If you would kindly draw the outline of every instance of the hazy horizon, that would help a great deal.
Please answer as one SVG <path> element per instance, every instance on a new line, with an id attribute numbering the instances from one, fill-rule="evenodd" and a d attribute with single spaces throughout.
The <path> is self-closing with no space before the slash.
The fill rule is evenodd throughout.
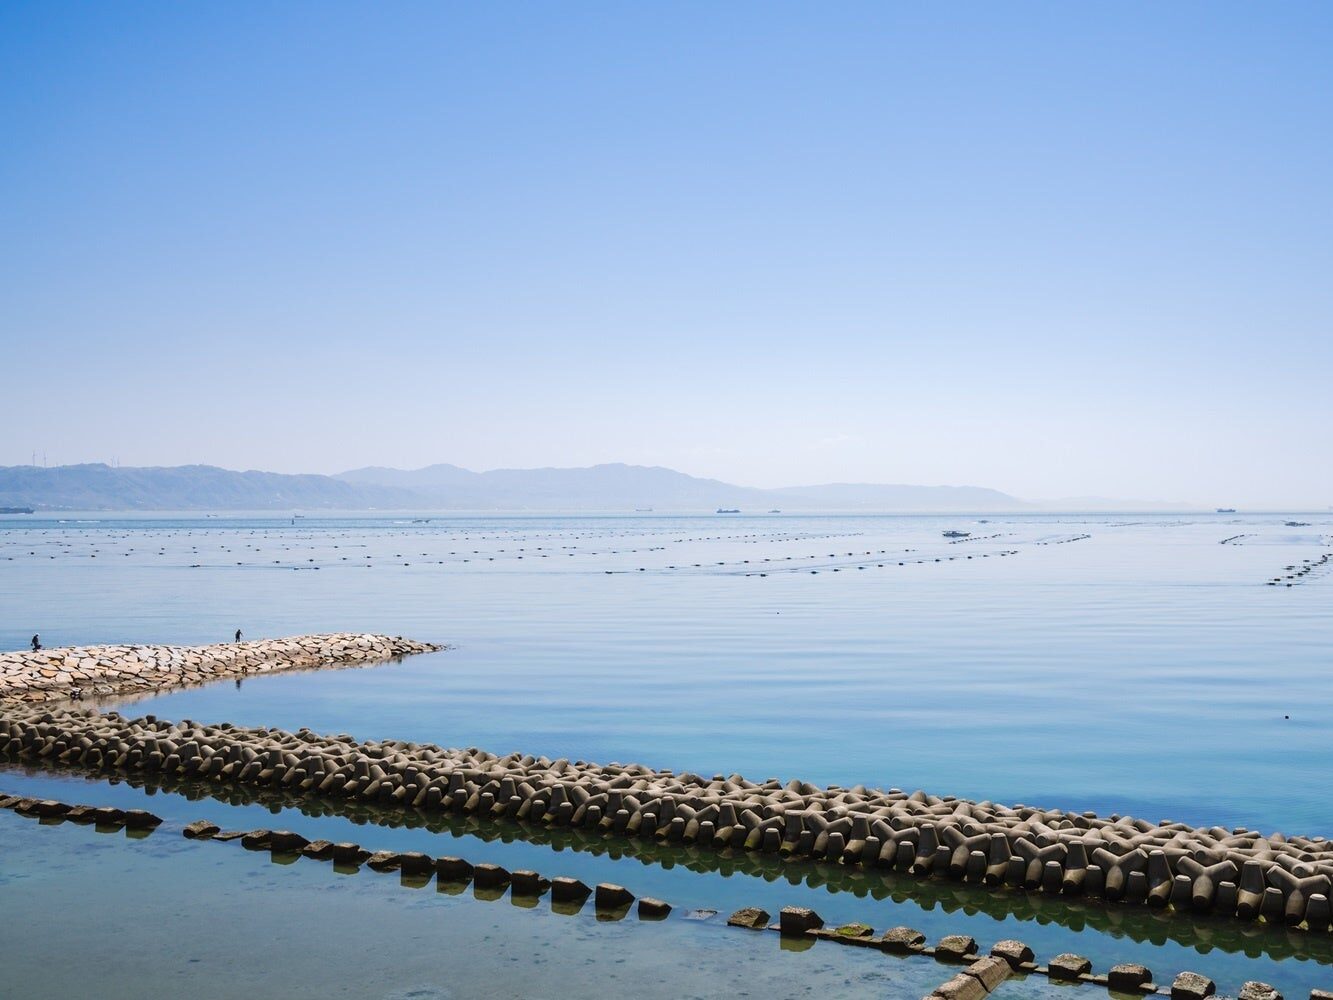
<path id="1" fill-rule="evenodd" d="M 748 482 L 725 474 L 709 474 L 663 465 L 610 459 L 575 465 L 564 465 L 547 462 L 528 466 L 494 465 L 471 467 L 449 461 L 433 461 L 410 467 L 374 462 L 328 469 L 292 468 L 270 468 L 251 463 L 231 465 L 207 461 L 129 463 L 112 459 L 91 458 L 84 461 L 53 463 L 40 454 L 34 464 L 31 454 L 28 461 L 4 463 L 0 466 L 54 468 L 83 465 L 106 465 L 113 468 L 177 468 L 185 466 L 209 466 L 237 472 L 273 472 L 290 475 L 318 475 L 334 477 L 364 469 L 380 468 L 400 472 L 420 471 L 438 466 L 449 466 L 473 473 L 517 471 L 589 469 L 604 466 L 624 466 L 665 469 L 697 478 L 717 480 L 728 485 L 761 490 L 771 490 L 836 485 L 873 486 L 895 485 L 994 489 L 1017 499 L 1043 504 L 1077 501 L 1111 502 L 1132 510 L 1134 504 L 1205 509 L 1218 505 L 1241 506 L 1253 509 L 1279 511 L 1324 511 L 1333 505 L 1317 497 L 1251 502 L 1239 501 L 1229 494 L 1206 498 L 1196 491 L 1194 495 L 1173 496 L 1131 495 L 1124 492 L 1080 493 L 1068 491 L 1039 495 L 1011 491 L 983 481 L 960 479 L 949 481 L 912 481 L 902 478 L 863 479 L 837 478 L 815 481 Z"/>
<path id="2" fill-rule="evenodd" d="M 1327 384 L 1333 365 L 1333 132 L 1333 6 L 1300 2 L 1262 9 L 1240 3 L 950 5 L 587 6 L 563 9 L 294 7 L 217 9 L 152 3 L 81 9 L 77 18 L 40 4 L 0 9 L 0 120 L 9 141 L 0 165 L 0 325 L 9 373 L 0 463 L 179 465 L 332 473 L 369 465 L 414 469 L 443 460 L 469 469 L 585 466 L 621 460 L 759 488 L 830 482 L 981 485 L 1023 498 L 1105 497 L 1319 510 L 1333 502 L 1333 410 Z"/>
<path id="3" fill-rule="evenodd" d="M 561 473 L 627 469 L 678 474 L 727 487 L 761 491 L 775 495 L 785 492 L 840 488 L 872 490 L 886 488 L 941 490 L 995 490 L 987 484 L 970 482 L 934 483 L 877 482 L 838 480 L 817 483 L 785 482 L 772 485 L 759 485 L 718 477 L 699 477 L 685 470 L 612 461 L 583 466 L 536 466 L 523 469 L 508 467 L 469 469 L 455 463 L 438 462 L 413 469 L 400 469 L 378 464 L 327 473 L 301 469 L 284 475 L 316 475 L 358 483 L 374 483 L 428 491 L 448 490 L 453 478 L 409 481 L 397 478 L 444 469 L 455 470 L 475 476 L 508 473 Z M 1042 510 L 1078 510 L 1081 503 L 1098 510 L 1212 510 L 1216 504 L 1232 504 L 1226 498 L 1172 497 L 1143 497 L 1092 495 L 1025 496 L 996 490 L 998 494 Z M 8 469 L 37 468 L 52 471 L 98 465 L 133 472 L 198 468 L 242 474 L 267 474 L 279 471 L 250 466 L 230 468 L 207 463 L 187 463 L 175 466 L 136 466 L 99 462 L 44 465 L 40 462 L 0 467 L 0 472 Z M 1319 503 L 1290 503 L 1275 505 L 1252 505 L 1247 508 L 1252 511 L 1324 511 L 1333 506 Z M 393 474 L 388 479 L 364 474 L 378 472 Z M 608 487 L 619 485 L 619 477 L 606 480 Z M 856 506 L 868 510 L 863 493 Z M 22 494 L 13 494 L 6 502 L 23 500 Z M 840 510 L 835 502 L 818 509 Z"/>

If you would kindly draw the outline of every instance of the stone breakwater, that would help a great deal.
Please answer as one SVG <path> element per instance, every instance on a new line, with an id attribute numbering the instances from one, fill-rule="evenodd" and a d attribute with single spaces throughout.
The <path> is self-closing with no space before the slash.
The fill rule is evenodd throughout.
<path id="1" fill-rule="evenodd" d="M 959 973 L 939 985 L 925 1000 L 983 1000 L 1013 974 L 1045 976 L 1068 985 L 1088 984 L 1106 987 L 1117 994 L 1167 994 L 1185 1000 L 1202 1000 L 1216 996 L 1216 983 L 1199 973 L 1180 972 L 1169 989 L 1158 987 L 1146 965 L 1118 963 L 1104 973 L 1094 972 L 1091 959 L 1072 953 L 1057 954 L 1044 964 L 1038 961 L 1032 948 L 1017 939 L 998 940 L 984 957 L 976 939 L 966 934 L 948 933 L 932 946 L 923 932 L 907 926 L 891 927 L 879 936 L 869 924 L 854 923 L 828 928 L 818 913 L 808 907 L 786 906 L 780 911 L 777 922 L 761 907 L 744 907 L 725 920 L 726 929 L 779 932 L 788 942 L 794 938 L 874 949 L 902 958 L 931 957 L 942 964 L 961 967 Z M 574 877 L 550 876 L 528 869 L 511 871 L 493 863 L 474 863 L 457 856 L 434 857 L 418 851 L 373 851 L 357 843 L 312 840 L 290 830 L 224 830 L 210 820 L 197 820 L 182 827 L 183 837 L 197 841 L 237 842 L 248 851 L 269 852 L 273 862 L 285 866 L 299 857 L 332 864 L 338 874 L 354 874 L 364 865 L 376 873 L 398 873 L 402 887 L 420 890 L 434 878 L 439 892 L 459 896 L 471 883 L 475 901 L 492 902 L 508 896 L 527 909 L 549 895 L 552 914 L 577 916 L 591 898 L 598 922 L 623 920 L 635 904 L 640 921 L 657 922 L 668 918 L 674 907 L 659 899 L 638 896 L 619 884 L 600 883 L 593 887 Z M 0 794 L 0 808 L 50 823 L 94 824 L 101 833 L 124 829 L 130 837 L 147 837 L 163 820 L 145 811 L 71 804 Z M 1270 984 L 1252 981 L 1244 983 L 1238 1000 L 1284 1000 Z M 707 923 L 720 914 L 714 909 L 698 909 L 687 912 L 688 919 Z M 1333 994 L 1315 988 L 1309 1000 L 1333 1000 Z"/>
<path id="2" fill-rule="evenodd" d="M 336 633 L 196 646 L 150 645 L 106 645 L 70 647 L 0 653 L 0 698 L 30 702 L 45 702 L 89 695 L 131 694 L 286 670 L 364 664 L 412 654 L 436 651 L 441 647 L 398 637 L 370 634 Z"/>
<path id="3" fill-rule="evenodd" d="M 168 721 L 72 708 L 50 711 L 13 703 L 0 714 L 0 755 L 104 770 L 169 774 L 216 782 L 264 786 L 427 811 L 455 811 L 532 823 L 597 829 L 609 835 L 759 852 L 794 861 L 818 859 L 1050 895 L 1078 896 L 1329 931 L 1333 842 L 1312 838 L 1093 815 L 902 792 L 772 781 L 656 771 L 637 765 L 604 765 L 398 741 L 359 742 L 350 736 Z"/>

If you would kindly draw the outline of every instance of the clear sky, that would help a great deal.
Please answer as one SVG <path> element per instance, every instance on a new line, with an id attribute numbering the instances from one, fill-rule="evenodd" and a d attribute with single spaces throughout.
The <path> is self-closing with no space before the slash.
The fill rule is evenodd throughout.
<path id="1" fill-rule="evenodd" d="M 0 8 L 0 342 L 4 369 L 0 463 L 105 461 L 329 472 L 362 465 L 502 467 L 634 461 L 761 487 L 840 480 L 985 485 L 1030 498 L 1096 495 L 1240 505 L 1333 503 L 1333 3 L 890 3 L 1 4 Z"/>

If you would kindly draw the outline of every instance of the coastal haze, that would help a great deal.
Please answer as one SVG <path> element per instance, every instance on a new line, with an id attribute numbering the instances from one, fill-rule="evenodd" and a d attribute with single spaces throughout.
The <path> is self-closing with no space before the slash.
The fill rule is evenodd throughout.
<path id="1" fill-rule="evenodd" d="M 329 476 L 230 471 L 206 466 L 167 468 L 118 468 L 94 464 L 50 469 L 30 466 L 0 468 L 0 506 L 49 510 L 221 510 L 309 509 L 536 510 L 705 511 L 717 507 L 754 512 L 781 509 L 896 511 L 1030 509 L 1037 505 L 982 487 L 851 484 L 835 484 L 762 490 L 693 477 L 669 469 L 610 464 L 578 469 L 497 470 L 478 474 L 446 463 L 412 471 L 372 467 Z M 1087 500 L 1089 507 L 1136 507 L 1133 503 Z"/>

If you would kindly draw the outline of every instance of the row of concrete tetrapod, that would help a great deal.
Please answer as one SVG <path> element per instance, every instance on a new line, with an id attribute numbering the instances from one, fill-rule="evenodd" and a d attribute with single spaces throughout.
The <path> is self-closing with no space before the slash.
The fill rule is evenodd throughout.
<path id="1" fill-rule="evenodd" d="M 95 695 L 132 694 L 285 670 L 364 664 L 440 649 L 435 645 L 393 636 L 351 633 L 334 633 L 194 646 L 156 645 L 109 645 L 45 648 L 0 653 L 0 698 L 41 703 Z"/>
<path id="2" fill-rule="evenodd" d="M 146 835 L 162 823 L 161 818 L 145 810 L 135 809 L 124 810 L 114 807 L 97 807 L 85 805 L 70 805 L 55 800 L 0 794 L 0 809 L 9 809 L 20 815 L 32 817 L 46 821 L 66 821 L 93 825 L 104 832 L 123 829 L 133 834 Z"/>
<path id="3" fill-rule="evenodd" d="M 812 859 L 1064 897 L 1078 896 L 1189 913 L 1209 913 L 1327 932 L 1332 924 L 1333 844 L 1322 837 L 1291 837 L 1245 830 L 1040 809 L 913 793 L 776 781 L 752 782 L 739 775 L 705 777 L 634 765 L 600 764 L 397 741 L 357 741 L 351 736 L 157 720 L 153 715 L 135 719 L 73 707 L 49 710 L 14 704 L 0 710 L 0 753 L 18 759 L 57 762 L 99 771 L 157 774 L 254 787 L 276 787 L 340 800 L 602 831 L 610 836 L 696 845 L 724 852 L 749 850 L 796 863 Z"/>
<path id="4" fill-rule="evenodd" d="M 436 857 L 415 851 L 369 851 L 355 843 L 312 840 L 287 830 L 224 831 L 211 821 L 201 820 L 187 825 L 183 832 L 187 838 L 240 842 L 246 849 L 333 862 L 336 869 L 349 874 L 364 865 L 378 872 L 399 872 L 406 883 L 425 886 L 434 875 L 442 888 L 464 889 L 470 882 L 477 891 L 491 893 L 490 898 L 499 898 L 507 888 L 514 897 L 536 900 L 549 893 L 553 906 L 564 912 L 577 912 L 591 896 L 599 916 L 612 920 L 623 916 L 637 903 L 637 914 L 642 920 L 665 919 L 673 907 L 659 899 L 637 898 L 622 886 L 604 882 L 592 887 L 577 879 L 566 877 L 549 878 L 532 870 L 511 871 L 492 863 L 472 863 L 455 856 Z"/>
<path id="5" fill-rule="evenodd" d="M 784 937 L 823 940 L 905 956 L 926 956 L 962 966 L 960 973 L 939 986 L 932 996 L 945 1000 L 982 1000 L 1011 974 L 1038 974 L 1063 982 L 1098 984 L 1120 993 L 1167 993 L 1175 1000 L 1202 1000 L 1216 993 L 1215 983 L 1200 974 L 1186 971 L 1176 976 L 1169 988 L 1158 988 L 1146 966 L 1120 963 L 1104 974 L 1094 974 L 1089 959 L 1066 952 L 1039 965 L 1031 948 L 1017 940 L 998 941 L 983 957 L 974 937 L 948 934 L 931 946 L 922 932 L 900 925 L 877 935 L 871 926 L 859 922 L 830 929 L 813 909 L 793 906 L 781 909 L 777 923 L 765 909 L 751 907 L 738 910 L 726 920 L 729 927 L 776 931 Z M 500 899 L 507 888 L 514 899 L 536 901 L 549 893 L 553 910 L 564 914 L 578 913 L 591 897 L 599 919 L 622 919 L 635 904 L 640 920 L 665 919 L 673 906 L 656 898 L 637 898 L 623 886 L 605 882 L 591 887 L 575 877 L 548 877 L 531 870 L 509 870 L 492 863 L 473 863 L 456 856 L 436 857 L 417 851 L 371 851 L 355 843 L 312 840 L 289 830 L 225 831 L 209 820 L 198 820 L 183 827 L 183 836 L 194 840 L 237 841 L 248 850 L 269 852 L 274 858 L 330 860 L 338 871 L 351 874 L 363 865 L 377 872 L 397 872 L 406 886 L 422 887 L 435 877 L 442 891 L 460 893 L 470 884 L 479 899 Z M 119 827 L 150 832 L 163 821 L 145 810 L 67 804 L 52 800 L 0 795 L 0 807 L 47 820 L 95 823 L 101 829 Z M 1257 981 L 1244 984 L 1239 1000 L 1283 1000 L 1274 987 Z M 1333 993 L 1314 989 L 1310 1000 L 1333 1000 Z M 706 919 L 716 914 L 712 909 L 691 912 L 693 917 Z"/>
<path id="6" fill-rule="evenodd" d="M 1323 961 L 1329 950 L 1327 937 L 1257 922 L 1184 919 L 1167 910 L 1102 905 L 1101 901 L 1030 893 L 984 891 L 966 883 L 939 879 L 922 882 L 905 875 L 826 862 L 792 863 L 782 856 L 757 852 L 715 851 L 712 847 L 625 838 L 601 830 L 498 820 L 458 811 L 429 813 L 416 809 L 324 797 L 283 787 L 213 783 L 159 773 L 107 774 L 107 781 L 144 789 L 149 796 L 161 790 L 191 802 L 211 799 L 229 806 L 263 805 L 273 813 L 289 808 L 312 820 L 334 816 L 360 827 L 421 830 L 453 837 L 470 837 L 486 843 L 522 841 L 564 851 L 635 862 L 640 865 L 730 877 L 743 876 L 890 903 L 919 905 L 946 915 L 987 915 L 1020 923 L 1061 924 L 1076 932 L 1088 928 L 1139 944 L 1164 945 L 1171 942 L 1207 955 L 1214 949 L 1278 961 L 1289 959 Z"/>
<path id="7" fill-rule="evenodd" d="M 776 929 L 785 935 L 803 935 L 853 946 L 875 948 L 892 954 L 933 956 L 938 961 L 963 965 L 961 972 L 936 988 L 932 996 L 950 1000 L 982 1000 L 1013 974 L 1038 974 L 1060 982 L 1096 984 L 1120 993 L 1167 994 L 1174 1000 L 1202 1000 L 1216 994 L 1215 982 L 1199 974 L 1185 971 L 1176 976 L 1169 988 L 1158 988 L 1149 969 L 1139 964 L 1117 964 L 1105 974 L 1094 974 L 1088 958 L 1070 953 L 1060 954 L 1039 965 L 1031 948 L 1019 940 L 999 940 L 983 957 L 975 939 L 966 935 L 946 935 L 932 947 L 922 932 L 906 926 L 893 927 L 878 936 L 870 925 L 855 923 L 829 929 L 815 912 L 807 908 L 788 907 L 781 912 L 779 924 L 769 925 L 769 913 L 757 908 L 745 908 L 730 916 L 728 925 L 756 929 Z M 1282 1000 L 1281 994 L 1271 985 L 1253 980 L 1243 986 L 1239 1000 Z M 1333 1000 L 1333 994 L 1318 990 L 1311 992 L 1311 1000 Z"/>

